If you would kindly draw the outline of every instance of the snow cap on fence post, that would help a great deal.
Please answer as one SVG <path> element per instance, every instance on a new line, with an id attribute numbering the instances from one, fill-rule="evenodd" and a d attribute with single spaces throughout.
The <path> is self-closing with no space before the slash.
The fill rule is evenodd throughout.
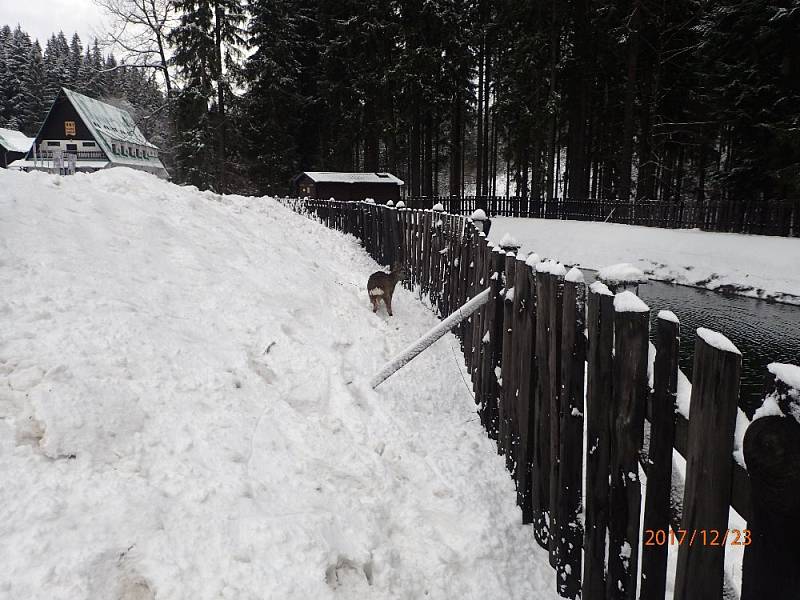
<path id="1" fill-rule="evenodd" d="M 392 200 L 388 200 L 386 203 L 386 206 L 389 207 L 394 207 L 395 205 L 393 201 Z"/>
<path id="2" fill-rule="evenodd" d="M 478 230 L 482 231 L 488 235 L 491 225 L 491 221 L 488 217 L 483 209 L 478 208 L 469 217 L 473 222 Z"/>
<path id="3" fill-rule="evenodd" d="M 396 206 L 398 209 L 401 208 L 405 208 L 406 205 L 405 205 L 404 201 L 401 200 L 397 202 Z"/>
<path id="4" fill-rule="evenodd" d="M 641 269 L 629 263 L 618 263 L 601 268 L 597 274 L 597 280 L 603 282 L 610 288 L 612 292 L 616 292 L 631 289 L 638 295 L 638 289 L 640 284 L 647 284 L 648 278 Z"/>
<path id="5" fill-rule="evenodd" d="M 498 244 L 504 251 L 509 252 L 514 252 L 516 255 L 516 251 L 522 246 L 513 236 L 506 232 L 500 240 Z"/>

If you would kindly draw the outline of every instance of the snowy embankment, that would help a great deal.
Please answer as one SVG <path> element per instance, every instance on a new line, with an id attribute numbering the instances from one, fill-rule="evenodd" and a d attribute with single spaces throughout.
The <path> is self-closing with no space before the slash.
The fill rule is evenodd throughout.
<path id="1" fill-rule="evenodd" d="M 116 170 L 66 178 L 0 171 L 0 531 L 0 597 L 65 599 L 346 598 L 553 598 L 556 578 L 515 505 L 513 485 L 477 419 L 456 340 L 449 334 L 374 392 L 367 381 L 385 361 L 438 321 L 409 292 L 397 288 L 394 318 L 371 312 L 364 284 L 376 266 L 353 240 L 292 213 L 271 200 L 214 195 L 168 184 L 142 172 Z"/>
<path id="2" fill-rule="evenodd" d="M 711 289 L 729 290 L 744 295 L 800 305 L 800 238 L 791 238 L 655 228 L 608 223 L 531 219 L 497 218 L 493 219 L 489 237 L 496 241 L 508 233 L 521 242 L 524 250 L 532 250 L 541 255 L 586 268 L 597 269 L 616 263 L 632 263 L 652 278 Z"/>

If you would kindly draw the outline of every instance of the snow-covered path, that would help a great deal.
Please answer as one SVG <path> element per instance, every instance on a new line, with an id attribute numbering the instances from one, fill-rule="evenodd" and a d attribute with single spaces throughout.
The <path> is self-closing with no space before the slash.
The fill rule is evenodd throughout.
<path id="1" fill-rule="evenodd" d="M 374 392 L 365 382 L 386 360 L 437 321 L 409 292 L 397 289 L 394 318 L 371 314 L 364 284 L 376 266 L 353 240 L 294 214 L 268 199 L 221 197 L 165 183 L 143 173 L 116 169 L 68 178 L 0 171 L 0 488 L 0 598 L 96 599 L 405 598 L 554 598 L 555 574 L 520 518 L 511 481 L 476 418 L 473 400 L 462 378 L 457 341 L 449 334 Z"/>
<path id="2" fill-rule="evenodd" d="M 727 288 L 744 295 L 761 298 L 773 298 L 786 303 L 800 304 L 800 238 L 792 238 L 656 228 L 607 223 L 497 217 L 493 219 L 489 237 L 497 241 L 508 232 L 521 243 L 524 249 L 571 264 L 593 269 L 624 262 L 633 263 L 653 278 L 712 289 Z"/>

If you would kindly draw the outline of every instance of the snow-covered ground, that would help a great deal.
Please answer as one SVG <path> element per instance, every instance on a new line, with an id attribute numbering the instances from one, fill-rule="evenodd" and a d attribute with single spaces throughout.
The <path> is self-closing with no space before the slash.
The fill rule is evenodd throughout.
<path id="1" fill-rule="evenodd" d="M 749 296 L 774 299 L 800 305 L 800 238 L 792 238 L 707 232 L 696 230 L 674 230 L 606 223 L 533 219 L 498 218 L 493 218 L 489 238 L 496 241 L 508 233 L 522 243 L 524 250 L 533 250 L 543 257 L 552 257 L 566 263 L 594 269 L 622 262 L 633 263 L 652 278 L 714 289 L 727 289 Z"/>
<path id="2" fill-rule="evenodd" d="M 456 340 L 449 334 L 374 392 L 366 383 L 384 362 L 437 321 L 408 291 L 397 289 L 394 318 L 372 314 L 364 285 L 375 266 L 353 240 L 293 213 L 269 199 L 222 197 L 172 185 L 140 172 L 116 170 L 66 178 L 0 171 L 0 519 L 0 598 L 96 599 L 401 598 L 554 598 L 555 574 L 516 509 L 513 485 L 477 419 Z"/>

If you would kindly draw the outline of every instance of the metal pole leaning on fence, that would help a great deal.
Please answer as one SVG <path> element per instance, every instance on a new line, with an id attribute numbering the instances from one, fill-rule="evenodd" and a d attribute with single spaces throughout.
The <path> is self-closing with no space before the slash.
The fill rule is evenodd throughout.
<path id="1" fill-rule="evenodd" d="M 457 309 L 449 316 L 390 360 L 370 381 L 371 388 L 376 388 L 398 370 L 407 364 L 414 358 L 440 338 L 456 325 L 468 317 L 491 299 L 491 288 L 487 288 L 461 307 Z"/>

